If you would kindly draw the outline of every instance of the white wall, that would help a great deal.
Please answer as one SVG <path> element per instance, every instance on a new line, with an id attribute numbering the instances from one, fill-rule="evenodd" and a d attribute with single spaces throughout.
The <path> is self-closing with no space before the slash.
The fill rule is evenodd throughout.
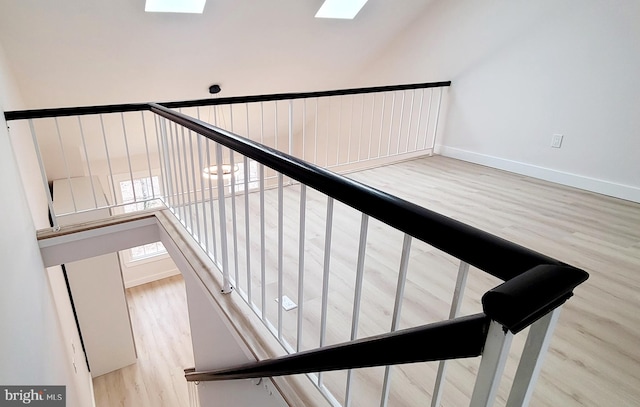
<path id="1" fill-rule="evenodd" d="M 128 250 L 120 252 L 119 256 L 125 288 L 129 288 L 176 275 L 180 274 L 174 263 L 169 255 L 161 255 L 147 259 L 136 261 L 127 262 L 125 259 Z"/>
<path id="2" fill-rule="evenodd" d="M 195 366 L 197 372 L 238 365 L 255 361 L 247 346 L 238 335 L 212 295 L 225 295 L 216 293 L 217 289 L 207 277 L 203 278 L 199 273 L 206 275 L 207 268 L 215 273 L 210 262 L 197 263 L 204 270 L 195 270 L 179 249 L 170 235 L 164 228 L 160 227 L 161 239 L 184 278 L 188 305 Z M 224 406 L 248 406 L 281 407 L 286 405 L 285 401 L 268 379 L 259 386 L 252 380 L 215 381 L 201 382 L 198 386 L 198 396 L 203 407 Z M 225 299 L 216 300 L 224 303 Z"/>
<path id="3" fill-rule="evenodd" d="M 368 68 L 358 80 L 364 83 L 401 83 L 422 81 L 453 80 L 448 99 L 449 108 L 441 150 L 443 154 L 640 202 L 640 167 L 638 163 L 640 118 L 640 49 L 637 44 L 640 39 L 640 2 L 633 0 L 604 1 L 600 0 L 488 1 L 437 1 L 383 52 L 371 60 Z M 550 143 L 553 133 L 564 134 L 562 149 L 551 149 Z"/>
<path id="4" fill-rule="evenodd" d="M 35 235 L 35 228 L 31 213 L 33 211 L 36 223 L 41 226 L 46 220 L 46 205 L 42 205 L 42 195 L 36 191 L 33 185 L 41 187 L 41 183 L 31 180 L 29 171 L 25 171 L 26 193 L 13 154 L 27 149 L 25 138 L 15 138 L 13 148 L 10 142 L 3 111 L 20 106 L 20 99 L 0 46 L 0 189 L 5 192 L 0 195 L 0 212 L 4 214 L 3 229 L 0 235 L 0 261 L 2 265 L 2 283 L 0 287 L 0 324 L 3 328 L 3 333 L 0 337 L 0 384 L 40 385 L 67 385 L 67 406 L 92 406 L 90 382 L 83 375 L 81 363 L 78 373 L 74 371 L 70 339 L 75 341 L 73 319 L 58 319 L 52 291 L 66 291 L 63 281 L 56 280 L 50 285 L 41 258 Z M 21 157 L 20 163 L 24 165 L 29 160 Z M 81 349 L 79 345 L 74 345 L 77 349 Z"/>

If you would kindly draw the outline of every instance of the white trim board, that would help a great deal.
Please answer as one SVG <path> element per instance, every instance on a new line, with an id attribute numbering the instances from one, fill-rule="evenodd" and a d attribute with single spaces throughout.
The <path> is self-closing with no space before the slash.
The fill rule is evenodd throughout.
<path id="1" fill-rule="evenodd" d="M 442 145 L 436 146 L 436 152 L 440 155 L 491 167 L 556 183 L 606 195 L 635 202 L 640 203 L 640 188 L 566 172 L 489 155 Z"/>
<path id="2" fill-rule="evenodd" d="M 137 286 L 155 281 L 169 277 L 180 274 L 180 272 L 176 267 L 171 269 L 151 274 L 146 274 L 140 277 L 126 281 L 124 281 L 125 288 L 129 288 Z"/>

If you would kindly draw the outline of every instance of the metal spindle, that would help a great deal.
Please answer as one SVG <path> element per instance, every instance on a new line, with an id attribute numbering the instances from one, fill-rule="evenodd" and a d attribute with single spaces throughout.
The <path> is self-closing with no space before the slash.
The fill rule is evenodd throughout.
<path id="1" fill-rule="evenodd" d="M 131 159 L 127 134 L 125 122 L 124 117 L 124 113 L 120 113 L 123 134 L 128 165 L 130 178 L 132 186 L 132 190 L 134 199 L 134 203 L 138 201 L 135 189 L 135 183 L 132 170 Z M 83 138 L 83 144 L 84 142 L 84 136 Z M 80 120 L 80 117 L 77 118 Z M 93 190 L 93 184 L 92 187 Z M 88 156 L 87 159 L 88 161 Z"/>
<path id="2" fill-rule="evenodd" d="M 202 237 L 200 230 L 200 219 L 198 207 L 198 199 L 197 182 L 195 168 L 195 161 L 193 153 L 193 134 L 191 130 L 188 131 L 189 141 L 189 146 L 191 161 L 192 178 L 193 182 L 194 197 L 193 208 L 195 211 L 196 228 L 194 232 L 193 227 L 192 228 L 192 234 L 197 231 L 197 238 L 196 240 L 200 246 Z"/>
<path id="3" fill-rule="evenodd" d="M 394 311 L 392 320 L 391 331 L 392 332 L 396 331 L 400 325 L 401 315 L 401 311 L 408 268 L 410 251 L 412 239 L 411 235 L 405 234 L 403 244 L 395 298 Z M 386 365 L 385 370 L 382 395 L 381 400 L 381 407 L 387 407 L 390 388 L 390 377 L 391 367 Z"/>
<path id="4" fill-rule="evenodd" d="M 423 111 L 423 106 L 425 91 L 425 89 L 420 90 L 422 91 L 420 100 L 418 116 L 418 121 L 416 131 L 416 138 L 414 150 L 418 151 L 419 134 Z"/>
<path id="5" fill-rule="evenodd" d="M 167 178 L 167 194 L 170 210 L 171 208 L 172 213 L 175 213 L 174 196 L 173 198 L 174 190 L 174 176 L 171 165 L 172 149 L 170 147 L 172 127 L 170 123 L 167 127 L 167 119 L 163 118 L 160 118 L 160 123 L 163 139 L 162 138 L 164 153 L 164 158 L 166 170 Z"/>
<path id="6" fill-rule="evenodd" d="M 336 145 L 337 143 L 336 160 L 336 165 L 337 167 L 340 163 L 340 151 L 342 136 L 342 120 L 343 100 L 343 96 L 339 94 L 338 98 L 340 103 L 338 108 L 339 110 L 338 131 L 337 132 L 338 139 Z"/>
<path id="7" fill-rule="evenodd" d="M 314 159 L 313 163 L 317 165 L 318 164 L 317 155 L 317 150 L 318 152 L 317 146 L 318 126 L 318 106 L 319 100 L 320 99 L 316 98 L 315 109 L 315 123 L 314 144 Z"/>
<path id="8" fill-rule="evenodd" d="M 330 127 L 331 105 L 331 98 L 328 98 L 328 103 L 326 125 L 325 147 L 325 167 L 329 168 L 328 156 L 329 146 Z"/>
<path id="9" fill-rule="evenodd" d="M 321 316 L 320 339 L 319 347 L 324 347 L 326 336 L 326 331 L 328 300 L 329 279 L 330 271 L 331 246 L 332 240 L 332 231 L 333 215 L 334 199 L 330 195 L 327 199 L 327 208 L 326 221 L 325 238 L 323 276 L 322 297 Z M 318 385 L 322 386 L 322 374 L 321 371 L 318 375 Z"/>
<path id="10" fill-rule="evenodd" d="M 98 207 L 97 198 L 95 190 L 91 168 L 90 161 L 85 140 L 84 133 L 80 116 L 78 116 L 78 121 L 82 142 L 84 152 L 88 170 L 90 183 L 96 210 Z M 134 191 L 134 199 L 135 197 L 135 189 Z M 132 182 L 133 185 L 133 179 Z"/>
<path id="11" fill-rule="evenodd" d="M 233 242 L 234 264 L 234 268 L 235 272 L 234 276 L 236 288 L 239 288 L 239 277 L 238 246 L 237 225 L 236 202 L 236 177 L 235 172 L 234 151 L 230 149 L 230 165 L 231 169 L 230 180 L 231 206 L 232 204 L 232 234 Z"/>
<path id="12" fill-rule="evenodd" d="M 351 143 L 353 135 L 354 107 L 354 99 L 355 98 L 351 97 L 351 106 L 349 132 L 348 144 L 347 153 L 347 164 L 351 163 Z"/>
<path id="13" fill-rule="evenodd" d="M 389 132 L 388 139 L 387 152 L 387 156 L 391 156 L 391 144 L 393 125 L 395 110 L 396 92 L 393 92 L 391 108 L 390 117 Z"/>
<path id="14" fill-rule="evenodd" d="M 512 385 L 506 405 L 506 407 L 527 407 L 529 404 L 547 351 L 556 325 L 560 314 L 561 308 L 557 308 L 543 317 L 530 326 L 527 338 Z"/>
<path id="15" fill-rule="evenodd" d="M 166 206 L 167 203 L 164 197 L 167 197 L 167 193 L 168 189 L 166 186 L 166 178 L 162 163 L 165 155 L 164 144 L 161 144 L 161 139 L 160 134 L 162 126 L 159 123 L 158 116 L 154 115 L 154 124 L 156 136 L 156 140 L 158 151 L 158 165 L 160 169 L 161 183 L 164 191 L 162 199 Z"/>
<path id="16" fill-rule="evenodd" d="M 61 150 L 67 176 L 68 185 L 70 189 L 73 207 L 74 207 L 74 212 L 78 211 L 71 181 L 71 177 L 68 165 L 68 161 L 65 152 L 60 131 L 58 121 L 56 116 L 54 119 L 57 134 L 59 143 Z M 114 198 L 115 196 L 115 190 L 114 192 Z"/>
<path id="17" fill-rule="evenodd" d="M 247 103 L 245 103 L 245 113 L 246 133 L 246 137 L 249 139 L 251 139 L 250 134 L 250 130 L 249 111 L 249 104 Z"/>
<path id="18" fill-rule="evenodd" d="M 252 291 L 251 268 L 251 258 L 250 229 L 249 198 L 249 182 L 250 174 L 249 161 L 248 157 L 244 156 L 244 187 L 245 195 L 244 193 L 245 201 L 245 238 L 246 262 L 247 284 L 247 299 L 250 306 L 252 306 Z M 246 136 L 249 136 L 248 132 Z"/>
<path id="19" fill-rule="evenodd" d="M 264 183 L 264 165 L 260 164 L 259 168 L 260 210 L 260 231 L 261 253 L 261 319 L 266 322 L 266 267 L 265 228 L 265 214 Z"/>
<path id="20" fill-rule="evenodd" d="M 408 123 L 407 134 L 407 140 L 405 150 L 406 154 L 409 150 L 409 145 L 411 133 L 411 126 L 413 117 L 413 113 L 415 97 L 416 91 L 414 90 L 416 89 L 412 90 L 412 94 L 410 107 Z"/>
<path id="21" fill-rule="evenodd" d="M 216 143 L 217 186 L 218 192 L 219 211 L 220 219 L 221 248 L 223 275 L 223 286 L 222 293 L 226 294 L 231 292 L 233 288 L 230 283 L 228 257 L 228 245 L 226 229 L 226 214 L 225 210 L 226 205 L 225 200 L 224 185 L 222 165 L 223 158 L 221 145 Z"/>
<path id="22" fill-rule="evenodd" d="M 397 147 L 396 154 L 400 154 L 400 145 L 402 132 L 402 128 L 404 116 L 404 112 L 405 102 L 406 91 L 402 91 L 402 97 L 400 115 L 399 119 L 400 118 L 399 122 L 397 139 L 398 139 L 397 143 Z"/>
<path id="23" fill-rule="evenodd" d="M 59 227 L 53 204 L 53 201 L 47 178 L 41 153 L 34 127 L 33 120 L 29 118 L 28 122 L 34 145 L 41 174 L 43 185 L 45 189 L 47 197 L 49 209 L 54 230 L 59 230 Z"/>
<path id="24" fill-rule="evenodd" d="M 490 407 L 493 405 L 500 381 L 508 356 L 510 347 L 513 337 L 512 333 L 504 330 L 503 326 L 495 321 L 491 321 L 488 332 L 470 403 L 470 407 Z"/>
<path id="25" fill-rule="evenodd" d="M 433 95 L 433 89 L 430 89 L 429 94 L 429 103 L 426 116 L 427 118 L 424 135 L 424 144 L 423 149 L 427 149 L 428 134 L 429 126 L 431 118 L 432 103 Z"/>
<path id="26" fill-rule="evenodd" d="M 289 100 L 288 115 L 288 151 L 289 155 L 293 155 L 293 104 L 293 100 Z"/>
<path id="27" fill-rule="evenodd" d="M 434 126 L 433 137 L 431 145 L 431 150 L 430 155 L 433 155 L 433 152 L 435 148 L 436 143 L 436 139 L 439 121 L 441 104 L 443 91 L 443 88 L 439 88 L 439 96 L 438 101 Z"/>
<path id="28" fill-rule="evenodd" d="M 153 180 L 149 151 L 146 127 L 144 115 L 144 111 L 141 111 L 141 118 L 143 129 L 144 140 L 145 144 L 145 148 L 147 160 L 149 174 L 149 178 L 151 185 L 152 194 L 152 198 L 155 198 L 156 196 Z"/>
<path id="29" fill-rule="evenodd" d="M 102 136 L 106 155 L 110 178 L 110 182 L 112 190 L 113 195 L 114 204 L 118 205 L 117 199 L 117 195 L 115 187 L 114 180 L 109 151 L 103 120 L 103 116 L 101 113 L 99 116 L 101 127 Z M 57 118 L 56 120 L 56 127 L 57 125 Z M 73 191 L 72 196 L 73 198 Z M 66 162 L 66 157 L 65 160 Z M 75 203 L 74 206 L 75 208 Z"/>
<path id="30" fill-rule="evenodd" d="M 159 120 L 159 125 L 161 129 L 162 135 L 163 154 L 164 160 L 165 169 L 166 177 L 166 191 L 167 201 L 172 209 L 173 207 L 173 182 L 174 184 L 173 177 L 171 171 L 171 157 L 170 153 L 168 136 L 167 131 L 167 121 L 164 117 Z"/>
<path id="31" fill-rule="evenodd" d="M 364 272 L 364 264 L 365 258 L 369 216 L 363 213 L 361 219 L 360 238 L 359 242 L 358 255 L 356 270 L 356 279 L 354 293 L 354 303 L 352 315 L 352 323 L 350 340 L 353 341 L 357 339 L 361 300 Z M 345 406 L 349 407 L 351 403 L 351 396 L 352 370 L 349 368 L 347 375 L 345 402 Z"/>
<path id="32" fill-rule="evenodd" d="M 179 190 L 179 196 L 181 200 L 182 216 L 181 220 L 186 229 L 188 227 L 187 220 L 187 212 L 184 182 L 184 178 L 182 160 L 182 154 L 180 148 L 180 141 L 178 127 L 176 123 L 175 127 L 176 149 L 177 159 L 177 163 L 176 168 L 179 169 L 179 179 L 180 183 Z M 182 125 L 180 128 L 183 129 Z"/>
<path id="33" fill-rule="evenodd" d="M 283 177 L 282 173 L 278 172 L 278 243 L 277 256 L 278 278 L 278 325 L 277 329 L 278 335 L 278 339 L 282 342 L 282 329 L 283 309 L 282 305 L 283 291 L 283 215 L 284 211 L 283 202 Z"/>
<path id="34" fill-rule="evenodd" d="M 218 263 L 217 246 L 217 237 L 215 221 L 214 200 L 213 192 L 212 179 L 211 174 L 208 178 L 209 196 L 209 202 L 211 217 L 212 242 L 214 259 Z M 211 164 L 210 155 L 210 145 L 211 141 L 207 138 L 206 143 L 207 169 L 208 167 L 210 175 L 211 173 L 210 169 L 212 168 Z"/>
<path id="35" fill-rule="evenodd" d="M 364 122 L 365 100 L 365 95 L 363 94 L 362 93 L 361 112 L 360 128 L 359 135 L 358 146 L 357 161 L 361 160 L 362 143 L 364 126 Z"/>
<path id="36" fill-rule="evenodd" d="M 382 104 L 380 119 L 380 130 L 379 134 L 378 153 L 377 158 L 381 158 L 381 151 L 383 132 L 383 127 L 385 111 L 386 97 L 386 93 L 383 93 L 383 97 Z"/>
<path id="37" fill-rule="evenodd" d="M 449 319 L 457 318 L 460 310 L 469 269 L 469 264 L 462 261 L 460 263 L 455 287 L 449 315 Z M 440 405 L 442 396 L 442 392 L 444 385 L 444 379 L 446 372 L 447 361 L 444 360 L 439 362 L 437 374 L 432 399 L 431 406 L 436 407 Z"/>
<path id="38" fill-rule="evenodd" d="M 261 129 L 260 140 L 261 144 L 264 144 L 264 109 L 263 102 L 260 102 L 261 118 Z"/>
<path id="39" fill-rule="evenodd" d="M 306 125 L 307 99 L 305 99 L 307 98 L 303 99 L 303 110 L 302 131 L 302 152 L 301 156 L 303 160 L 305 159 L 306 147 Z"/>
<path id="40" fill-rule="evenodd" d="M 371 147 L 373 143 L 373 138 L 372 140 L 373 135 L 374 123 L 375 112 L 375 108 L 376 94 L 372 95 L 372 104 L 371 117 L 370 126 L 369 139 L 368 150 L 367 159 L 370 159 L 371 155 Z M 363 97 L 364 99 L 364 94 Z"/>
<path id="41" fill-rule="evenodd" d="M 297 298 L 298 304 L 297 327 L 297 342 L 296 351 L 300 352 L 302 344 L 303 322 L 304 296 L 304 283 L 305 247 L 306 217 L 306 185 L 302 184 L 300 186 L 300 210 L 299 233 L 298 271 L 298 294 Z"/>
<path id="42" fill-rule="evenodd" d="M 181 201 L 182 201 L 182 196 L 180 192 L 181 188 L 179 184 L 180 181 L 178 175 L 178 160 L 176 157 L 176 146 L 175 146 L 177 135 L 177 127 L 174 123 L 170 122 L 169 124 L 171 131 L 171 147 L 173 158 L 173 165 L 175 188 L 175 198 L 177 205 L 173 204 L 175 208 L 177 206 L 175 213 L 179 220 L 184 224 L 184 216 L 181 216 L 180 213 L 183 208 Z"/>
<path id="43" fill-rule="evenodd" d="M 201 202 L 202 208 L 203 226 L 204 242 L 200 238 L 199 241 L 200 245 L 204 244 L 205 251 L 208 251 L 209 243 L 209 238 L 208 225 L 206 211 L 205 188 L 203 175 L 199 174 L 200 183 L 201 191 Z M 202 157 L 202 139 L 203 137 L 196 133 L 196 142 L 198 153 L 198 159 L 199 167 L 200 171 L 203 171 L 204 165 Z M 199 107 L 197 110 L 199 120 Z"/>
<path id="44" fill-rule="evenodd" d="M 175 127 L 176 151 L 177 157 L 175 165 L 176 170 L 179 177 L 180 182 L 179 191 L 178 195 L 181 201 L 180 208 L 182 210 L 182 214 L 181 221 L 185 228 L 188 228 L 187 223 L 187 200 L 184 191 L 184 174 L 182 164 L 182 152 L 180 149 L 180 132 L 179 130 L 183 129 L 182 126 L 178 127 L 178 124 L 174 123 Z"/>
<path id="45" fill-rule="evenodd" d="M 278 101 L 275 101 L 274 104 L 275 113 L 274 118 L 274 136 L 275 140 L 274 141 L 275 145 L 275 149 L 278 150 L 278 140 L 279 136 L 278 127 Z"/>
<path id="46" fill-rule="evenodd" d="M 187 150 L 187 145 L 185 139 L 185 128 L 181 125 L 181 133 L 182 143 L 184 154 L 184 169 L 185 173 L 183 177 L 186 182 L 186 193 L 187 207 L 189 215 L 190 233 L 193 236 L 195 232 L 193 221 L 194 218 L 193 213 L 191 198 L 191 190 L 189 176 L 189 170 Z M 191 152 L 191 158 L 193 158 L 192 151 Z M 182 172 L 182 166 L 181 169 Z"/>
<path id="47" fill-rule="evenodd" d="M 174 126 L 172 122 L 164 119 L 165 130 L 168 126 L 167 140 L 166 140 L 168 155 L 167 161 L 169 165 L 170 176 L 171 180 L 170 185 L 171 191 L 172 211 L 180 220 L 179 210 L 180 212 L 178 196 L 178 180 L 176 167 L 175 150 L 175 145 Z"/>

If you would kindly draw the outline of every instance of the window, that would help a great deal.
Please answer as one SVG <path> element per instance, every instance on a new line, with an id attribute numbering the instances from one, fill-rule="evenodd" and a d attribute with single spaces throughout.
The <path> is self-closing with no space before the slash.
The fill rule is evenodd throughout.
<path id="1" fill-rule="evenodd" d="M 120 181 L 120 190 L 123 203 L 138 201 L 145 201 L 130 204 L 124 206 L 124 212 L 128 213 L 141 210 L 163 206 L 158 200 L 154 200 L 160 196 L 160 186 L 158 176 L 134 179 L 132 184 L 131 180 Z"/>
<path id="2" fill-rule="evenodd" d="M 123 203 L 138 201 L 130 204 L 124 205 L 124 212 L 127 213 L 164 206 L 156 198 L 160 196 L 160 184 L 157 176 L 152 177 L 139 178 L 132 180 L 124 180 L 119 183 L 122 200 Z M 166 249 L 160 241 L 129 249 L 130 261 L 136 261 L 146 259 L 167 253 Z"/>

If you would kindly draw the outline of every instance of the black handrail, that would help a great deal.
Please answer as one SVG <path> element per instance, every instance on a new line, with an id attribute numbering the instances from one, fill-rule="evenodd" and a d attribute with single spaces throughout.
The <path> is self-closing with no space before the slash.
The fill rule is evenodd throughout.
<path id="1" fill-rule="evenodd" d="M 267 166 L 285 175 L 332 197 L 395 228 L 423 241 L 503 280 L 507 280 L 541 264 L 562 265 L 558 261 L 526 248 L 379 190 L 340 175 L 279 151 L 156 104 L 151 104 L 151 111 Z"/>
<path id="2" fill-rule="evenodd" d="M 451 81 L 434 82 L 373 87 L 354 88 L 315 92 L 293 93 L 286 93 L 219 98 L 215 98 L 159 103 L 160 105 L 173 109 L 177 108 L 248 103 L 296 99 L 372 93 L 416 89 L 422 89 L 440 87 L 447 87 L 451 85 Z M 135 104 L 120 104 L 62 108 L 38 109 L 5 112 L 5 121 L 68 116 L 115 113 L 150 110 L 150 103 L 139 103 Z"/>
<path id="3" fill-rule="evenodd" d="M 483 301 L 485 313 L 494 320 L 501 322 L 505 328 L 516 333 L 562 303 L 570 297 L 573 289 L 588 278 L 588 274 L 582 270 L 569 266 L 549 257 L 394 196 L 332 172 L 287 154 L 161 106 L 152 104 L 151 111 L 233 150 L 346 204 L 420 240 L 505 281 L 504 284 L 485 294 Z"/>
<path id="4" fill-rule="evenodd" d="M 141 103 L 139 104 L 119 104 L 109 105 L 87 106 L 78 107 L 58 108 L 34 109 L 29 110 L 11 111 L 5 112 L 5 118 L 7 122 L 13 120 L 20 120 L 44 118 L 87 115 L 94 114 L 98 114 L 119 113 L 149 110 L 149 103 Z"/>
<path id="5" fill-rule="evenodd" d="M 324 91 L 296 93 L 288 93 L 234 97 L 222 98 L 212 98 L 188 101 L 181 101 L 165 103 L 160 104 L 166 107 L 174 109 L 176 108 L 230 104 L 252 103 L 259 102 L 285 100 L 292 100 L 306 98 L 317 98 L 335 96 L 387 92 L 403 90 L 420 89 L 443 87 L 447 87 L 451 85 L 451 81 L 436 82 L 398 85 L 372 87 L 354 88 Z"/>
<path id="6" fill-rule="evenodd" d="M 490 319 L 483 314 L 468 316 L 403 330 L 297 353 L 262 361 L 250 363 L 222 369 L 199 372 L 193 371 L 185 372 L 186 381 L 210 381 L 267 377 L 368 367 L 473 357 L 479 356 L 482 352 L 487 334 Z"/>
<path id="7" fill-rule="evenodd" d="M 528 271 L 487 292 L 482 299 L 484 313 L 473 315 L 383 334 L 376 336 L 260 361 L 214 370 L 197 372 L 194 368 L 184 370 L 186 381 L 212 381 L 268 377 L 359 368 L 462 358 L 480 356 L 485 344 L 489 323 L 492 319 L 515 334 L 562 304 L 571 297 L 573 289 L 588 278 L 587 272 L 574 268 L 565 266 L 541 265 Z"/>
<path id="8" fill-rule="evenodd" d="M 483 309 L 486 314 L 512 332 L 517 333 L 562 304 L 573 295 L 573 289 L 588 279 L 588 275 L 585 271 L 569 266 L 541 265 L 535 267 L 528 271 L 509 280 L 485 293 L 482 298 Z"/>

